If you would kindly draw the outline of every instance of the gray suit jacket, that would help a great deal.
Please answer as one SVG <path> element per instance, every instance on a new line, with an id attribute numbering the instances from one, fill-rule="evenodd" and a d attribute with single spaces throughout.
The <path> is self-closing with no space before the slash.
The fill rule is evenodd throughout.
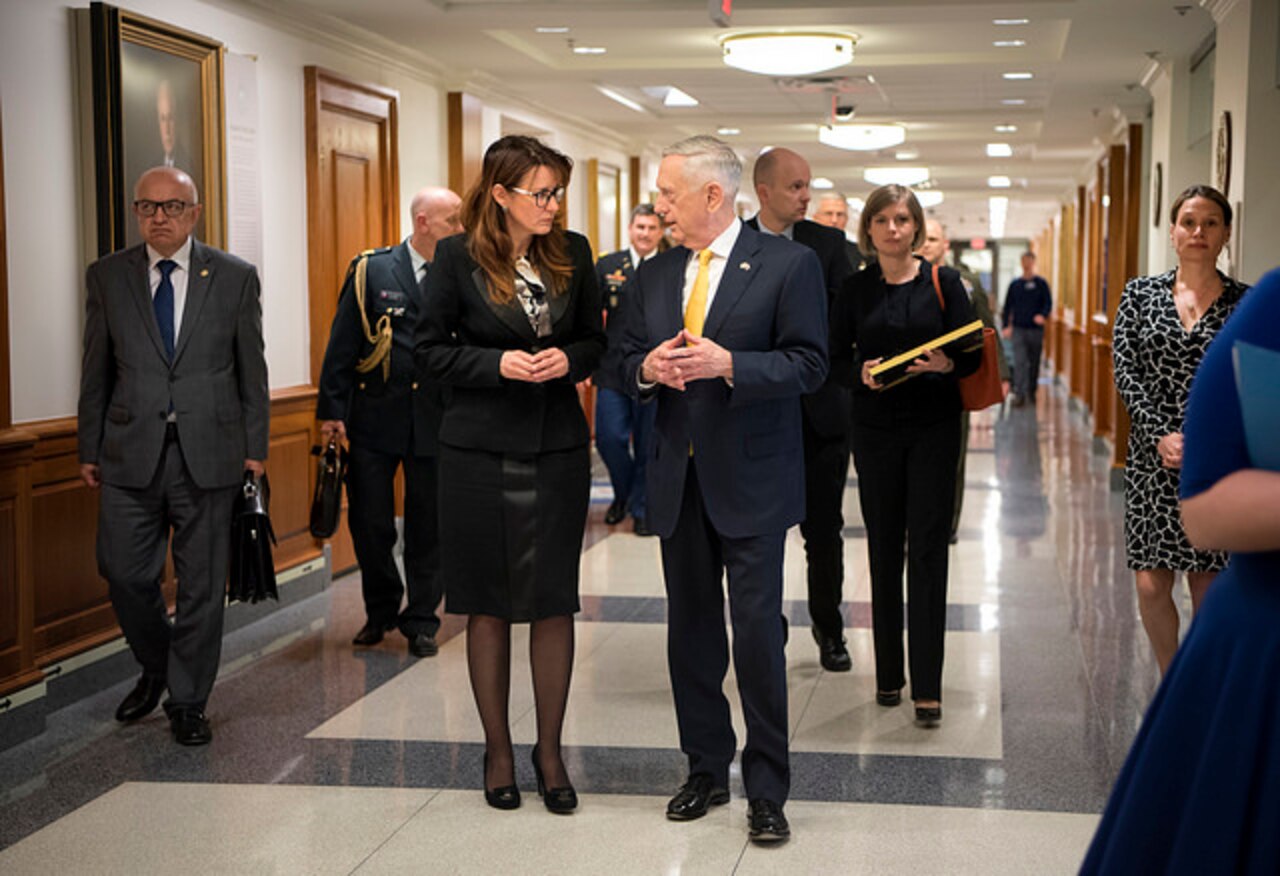
<path id="1" fill-rule="evenodd" d="M 144 488 L 155 474 L 163 446 L 168 410 L 174 410 L 183 456 L 193 481 L 203 489 L 236 485 L 242 478 L 244 459 L 266 459 L 268 446 L 269 397 L 257 272 L 253 265 L 193 240 L 188 288 L 172 366 L 167 360 L 152 306 L 145 246 L 140 245 L 105 256 L 87 268 L 87 295 L 78 419 L 79 461 L 100 465 L 102 481 L 127 488 Z"/>

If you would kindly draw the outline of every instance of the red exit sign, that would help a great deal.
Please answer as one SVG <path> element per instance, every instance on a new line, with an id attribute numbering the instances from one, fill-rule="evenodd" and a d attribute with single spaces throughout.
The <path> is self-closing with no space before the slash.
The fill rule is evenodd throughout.
<path id="1" fill-rule="evenodd" d="M 713 23 L 721 27 L 727 27 L 730 25 L 732 12 L 732 0 L 708 0 L 708 9 L 709 15 Z"/>

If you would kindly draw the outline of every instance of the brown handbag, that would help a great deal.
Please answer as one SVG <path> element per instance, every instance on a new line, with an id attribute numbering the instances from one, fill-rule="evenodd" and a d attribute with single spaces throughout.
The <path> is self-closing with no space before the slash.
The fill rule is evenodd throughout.
<path id="1" fill-rule="evenodd" d="M 973 411 L 982 410 L 990 406 L 1002 403 L 1004 399 L 1004 390 L 999 371 L 997 345 L 1000 341 L 994 328 L 983 327 L 982 359 L 979 368 L 969 376 L 958 379 L 962 405 L 965 410 Z M 946 306 L 940 287 L 938 264 L 932 267 L 932 280 L 936 296 L 944 313 Z"/>

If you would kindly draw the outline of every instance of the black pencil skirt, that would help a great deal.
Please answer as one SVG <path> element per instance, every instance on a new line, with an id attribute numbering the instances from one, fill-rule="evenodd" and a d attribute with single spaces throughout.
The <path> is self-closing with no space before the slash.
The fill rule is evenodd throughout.
<path id="1" fill-rule="evenodd" d="M 441 445 L 439 460 L 439 498 L 441 569 L 445 584 L 447 612 L 458 614 L 484 614 L 519 622 L 577 613 L 580 558 L 590 491 L 590 462 L 588 446 L 533 455 L 510 455 Z"/>

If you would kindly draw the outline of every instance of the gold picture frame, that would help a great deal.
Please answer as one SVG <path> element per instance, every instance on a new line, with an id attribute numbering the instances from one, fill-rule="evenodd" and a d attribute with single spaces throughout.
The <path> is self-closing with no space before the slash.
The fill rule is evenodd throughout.
<path id="1" fill-rule="evenodd" d="M 221 248 L 226 238 L 223 61 L 224 47 L 220 42 L 104 3 L 93 2 L 87 11 L 89 68 L 92 78 L 93 165 L 96 195 L 97 249 L 99 256 L 140 242 L 137 225 L 131 217 L 132 188 L 143 171 L 158 165 L 176 166 L 190 174 L 198 189 L 203 210 L 194 234 L 203 242 Z"/>

